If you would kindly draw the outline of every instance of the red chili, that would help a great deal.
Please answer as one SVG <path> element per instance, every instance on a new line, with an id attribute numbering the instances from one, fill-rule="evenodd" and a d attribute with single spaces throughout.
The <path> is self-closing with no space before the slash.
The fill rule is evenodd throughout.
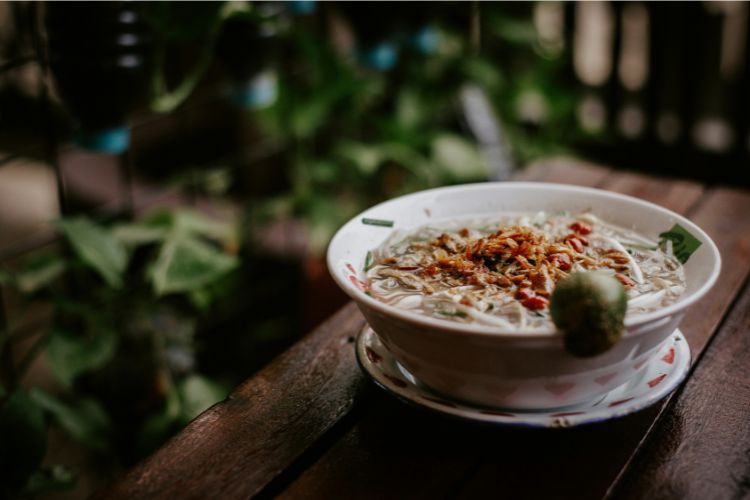
<path id="1" fill-rule="evenodd" d="M 569 255 L 562 253 L 557 253 L 552 255 L 549 259 L 550 262 L 557 265 L 558 268 L 564 271 L 567 271 L 571 269 L 572 265 L 571 259 L 570 259 Z"/>
<path id="2" fill-rule="evenodd" d="M 549 301 L 543 297 L 535 296 L 526 299 L 522 301 L 522 305 L 528 309 L 535 310 L 542 309 L 548 306 Z"/>
<path id="3" fill-rule="evenodd" d="M 521 300 L 527 300 L 531 298 L 532 298 L 532 293 L 530 289 L 526 288 L 519 288 L 516 292 L 515 297 L 516 299 Z"/>
<path id="4" fill-rule="evenodd" d="M 398 270 L 411 271 L 417 270 L 420 268 L 417 266 L 398 266 L 397 268 Z"/>
<path id="5" fill-rule="evenodd" d="M 572 230 L 579 234 L 584 235 L 591 234 L 592 230 L 591 226 L 583 222 L 577 221 L 569 226 Z"/>

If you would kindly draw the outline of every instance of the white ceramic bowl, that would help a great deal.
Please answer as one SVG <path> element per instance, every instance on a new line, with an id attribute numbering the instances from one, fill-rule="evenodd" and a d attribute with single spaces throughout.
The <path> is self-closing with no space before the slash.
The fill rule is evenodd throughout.
<path id="1" fill-rule="evenodd" d="M 428 190 L 390 200 L 367 210 L 346 223 L 331 240 L 327 255 L 328 267 L 337 284 L 355 300 L 369 324 L 401 364 L 424 384 L 450 397 L 486 406 L 519 409 L 547 409 L 582 403 L 608 392 L 637 374 L 677 327 L 687 307 L 694 304 L 714 285 L 720 271 L 720 255 L 714 243 L 700 228 L 682 216 L 659 206 L 631 197 L 596 189 L 553 184 L 511 182 L 474 184 Z M 490 326 L 457 323 L 421 315 L 385 304 L 364 293 L 362 283 L 367 252 L 380 245 L 394 229 L 408 230 L 428 223 L 434 225 L 457 218 L 482 218 L 513 211 L 580 211 L 588 209 L 608 222 L 633 229 L 657 241 L 658 235 L 678 223 L 703 243 L 685 265 L 687 290 L 677 302 L 654 312 L 626 318 L 626 334 L 611 350 L 592 358 L 576 358 L 565 351 L 560 333 L 552 329 L 540 332 L 513 332 Z M 394 222 L 392 227 L 362 223 L 364 219 Z"/>

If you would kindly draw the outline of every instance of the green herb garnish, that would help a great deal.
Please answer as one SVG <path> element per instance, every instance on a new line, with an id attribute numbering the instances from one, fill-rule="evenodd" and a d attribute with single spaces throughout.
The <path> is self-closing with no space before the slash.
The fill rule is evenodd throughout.
<path id="1" fill-rule="evenodd" d="M 437 313 L 438 314 L 449 317 L 459 317 L 463 318 L 467 317 L 467 313 L 460 311 L 456 311 L 438 310 Z"/>
<path id="2" fill-rule="evenodd" d="M 666 242 L 671 240 L 672 244 L 673 255 L 680 263 L 685 264 L 693 253 L 701 246 L 701 242 L 691 234 L 684 228 L 677 223 L 668 231 L 660 234 L 659 248 L 666 252 Z"/>
<path id="3" fill-rule="evenodd" d="M 369 271 L 370 268 L 372 263 L 372 252 L 368 251 L 366 255 L 366 257 L 364 265 L 364 270 L 365 272 Z"/>
<path id="4" fill-rule="evenodd" d="M 385 227 L 393 227 L 395 221 L 389 220 L 378 219 L 368 218 L 362 218 L 362 223 L 368 225 L 380 226 Z"/>
<path id="5" fill-rule="evenodd" d="M 657 249 L 659 247 L 650 245 L 644 245 L 631 243 L 627 243 L 621 242 L 628 250 L 628 252 L 632 254 L 632 250 L 642 250 L 653 251 Z"/>

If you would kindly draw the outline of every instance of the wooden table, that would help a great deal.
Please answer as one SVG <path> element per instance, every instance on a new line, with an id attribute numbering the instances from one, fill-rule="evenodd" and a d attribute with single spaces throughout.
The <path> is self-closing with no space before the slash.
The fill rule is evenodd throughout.
<path id="1" fill-rule="evenodd" d="M 686 215 L 708 232 L 720 249 L 724 263 L 717 287 L 688 312 L 681 326 L 692 350 L 693 364 L 688 380 L 669 398 L 648 409 L 617 420 L 568 429 L 523 429 L 481 425 L 458 421 L 409 407 L 372 385 L 355 361 L 354 338 L 365 322 L 353 303 L 348 305 L 236 389 L 226 400 L 207 410 L 156 453 L 132 470 L 103 496 L 114 498 L 247 498 L 252 496 L 292 498 L 602 498 L 750 498 L 750 293 L 746 281 L 750 268 L 750 193 L 724 186 L 709 186 L 685 180 L 668 180 L 561 159 L 533 166 L 523 172 L 519 179 L 595 186 L 649 200 Z"/>

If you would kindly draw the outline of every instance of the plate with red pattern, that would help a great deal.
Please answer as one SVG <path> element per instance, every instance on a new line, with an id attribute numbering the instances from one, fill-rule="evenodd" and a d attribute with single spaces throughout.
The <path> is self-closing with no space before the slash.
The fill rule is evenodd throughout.
<path id="1" fill-rule="evenodd" d="M 682 333 L 677 329 L 662 346 L 660 350 L 634 378 L 593 401 L 550 410 L 511 410 L 487 408 L 448 398 L 433 391 L 420 382 L 396 361 L 390 352 L 381 342 L 378 336 L 369 326 L 365 326 L 357 340 L 357 358 L 360 365 L 376 384 L 388 392 L 409 403 L 455 417 L 476 421 L 506 425 L 533 427 L 570 427 L 613 419 L 641 410 L 659 401 L 675 390 L 684 379 L 690 369 L 690 349 Z"/>

